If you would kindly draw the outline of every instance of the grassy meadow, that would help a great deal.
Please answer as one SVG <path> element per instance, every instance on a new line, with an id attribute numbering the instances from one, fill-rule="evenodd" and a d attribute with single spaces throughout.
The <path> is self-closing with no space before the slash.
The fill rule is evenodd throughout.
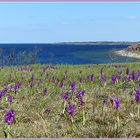
<path id="1" fill-rule="evenodd" d="M 49 65 L 29 65 L 0 67 L 0 137 L 27 138 L 38 138 L 49 137 L 53 138 L 70 137 L 90 138 L 111 137 L 109 138 L 118 137 L 140 137 L 140 89 L 140 63 L 131 63 L 126 64 L 96 65 L 57 65 L 53 66 Z M 16 114 L 6 117 L 6 114 L 11 108 Z"/>

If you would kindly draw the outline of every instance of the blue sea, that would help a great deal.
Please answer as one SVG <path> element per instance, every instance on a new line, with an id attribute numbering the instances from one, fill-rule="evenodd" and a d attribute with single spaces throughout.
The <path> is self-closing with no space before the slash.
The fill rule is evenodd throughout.
<path id="1" fill-rule="evenodd" d="M 134 62 L 139 61 L 139 59 L 126 57 L 118 56 L 112 54 L 112 51 L 115 50 L 120 50 L 128 47 L 128 45 L 105 45 L 85 44 L 87 45 L 79 44 L 0 44 L 0 48 L 3 48 L 3 52 L 7 57 L 11 48 L 15 48 L 15 52 L 17 56 L 20 52 L 25 52 L 34 51 L 36 46 L 39 51 L 37 55 L 37 59 L 38 59 L 37 63 L 46 64 L 104 64 L 115 63 Z"/>

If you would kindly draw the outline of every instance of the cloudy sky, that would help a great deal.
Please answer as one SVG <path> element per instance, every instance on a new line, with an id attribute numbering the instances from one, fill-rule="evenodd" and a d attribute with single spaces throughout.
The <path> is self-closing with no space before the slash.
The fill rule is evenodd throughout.
<path id="1" fill-rule="evenodd" d="M 136 3 L 131 2 L 127 3 L 120 2 L 103 2 L 98 3 L 92 2 L 60 2 L 51 2 L 53 3 L 45 2 L 25 2 L 20 3 L 12 2 L 0 2 L 0 43 L 51 43 L 55 42 L 76 41 L 140 41 L 140 2 L 134 2 Z"/>

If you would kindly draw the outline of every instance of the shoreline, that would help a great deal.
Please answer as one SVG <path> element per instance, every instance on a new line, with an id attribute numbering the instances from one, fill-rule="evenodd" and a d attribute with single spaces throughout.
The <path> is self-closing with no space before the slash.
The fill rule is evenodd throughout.
<path id="1" fill-rule="evenodd" d="M 125 50 L 118 50 L 120 51 L 115 51 L 116 54 L 122 56 L 135 58 L 140 59 L 140 54 L 137 54 L 132 52 L 128 52 Z"/>

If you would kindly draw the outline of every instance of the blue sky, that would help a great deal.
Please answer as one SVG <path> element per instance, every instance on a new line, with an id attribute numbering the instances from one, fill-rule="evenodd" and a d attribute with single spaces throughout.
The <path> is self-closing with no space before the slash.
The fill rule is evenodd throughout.
<path id="1" fill-rule="evenodd" d="M 51 2 L 53 3 L 47 2 L 25 2 L 19 3 L 13 2 L 9 2 L 2 3 L 1 1 L 0 6 L 0 43 L 51 43 L 55 42 L 76 41 L 140 41 L 140 3 L 138 2 L 132 3 L 134 2 L 119 2 L 115 3 L 115 2 L 110 3 L 108 2 L 103 3 L 103 2 L 98 3 L 92 2 Z"/>

